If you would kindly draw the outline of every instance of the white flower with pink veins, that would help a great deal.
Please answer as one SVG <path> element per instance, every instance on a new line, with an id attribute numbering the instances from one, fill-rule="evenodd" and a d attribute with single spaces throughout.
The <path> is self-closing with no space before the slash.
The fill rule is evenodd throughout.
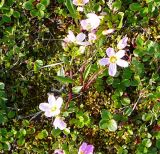
<path id="1" fill-rule="evenodd" d="M 67 43 L 72 43 L 80 45 L 85 45 L 83 46 L 89 45 L 89 42 L 85 41 L 84 41 L 86 37 L 87 36 L 83 33 L 79 33 L 76 37 L 74 34 L 70 29 L 66 38 L 65 36 L 65 39 L 63 41 Z"/>
<path id="2" fill-rule="evenodd" d="M 59 97 L 56 99 L 53 94 L 49 94 L 48 99 L 48 103 L 42 103 L 39 105 L 39 109 L 45 112 L 45 116 L 48 117 L 52 117 L 56 116 L 60 114 L 60 109 L 62 105 L 63 101 L 64 100 L 60 97 Z"/>
<path id="3" fill-rule="evenodd" d="M 80 23 L 82 27 L 83 30 L 91 31 L 97 28 L 98 28 L 98 27 L 100 24 L 100 17 L 93 13 L 88 13 L 87 15 L 87 19 L 83 20 L 80 21 Z"/>

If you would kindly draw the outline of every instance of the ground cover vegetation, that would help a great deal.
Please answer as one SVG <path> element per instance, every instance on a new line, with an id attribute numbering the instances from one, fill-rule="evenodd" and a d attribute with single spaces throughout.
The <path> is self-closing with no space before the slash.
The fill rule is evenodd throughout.
<path id="1" fill-rule="evenodd" d="M 0 153 L 27 154 L 109 154 L 158 154 L 160 150 L 160 54 L 160 4 L 159 0 L 77 0 L 1 0 L 0 5 L 0 118 Z"/>

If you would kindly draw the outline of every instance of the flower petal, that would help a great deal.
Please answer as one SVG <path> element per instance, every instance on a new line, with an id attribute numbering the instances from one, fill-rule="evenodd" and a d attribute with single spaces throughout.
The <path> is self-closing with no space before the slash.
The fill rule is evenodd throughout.
<path id="1" fill-rule="evenodd" d="M 45 116 L 48 117 L 52 117 L 52 115 L 51 110 L 49 110 L 45 112 Z"/>
<path id="2" fill-rule="evenodd" d="M 52 112 L 52 110 L 50 114 L 53 118 L 54 117 L 60 114 L 60 109 L 56 109 L 56 110 Z"/>
<path id="3" fill-rule="evenodd" d="M 117 65 L 115 63 L 111 63 L 109 66 L 109 75 L 111 76 L 115 76 L 117 71 Z"/>
<path id="4" fill-rule="evenodd" d="M 76 40 L 75 36 L 73 32 L 69 30 L 68 35 L 67 36 L 70 41 L 73 42 Z"/>
<path id="5" fill-rule="evenodd" d="M 86 149 L 85 150 L 85 154 L 93 154 L 94 146 L 92 145 L 88 145 Z"/>
<path id="6" fill-rule="evenodd" d="M 79 42 L 85 41 L 84 40 L 86 37 L 87 36 L 83 33 L 79 33 L 76 37 L 76 41 Z"/>
<path id="7" fill-rule="evenodd" d="M 89 33 L 88 35 L 89 41 L 95 41 L 97 37 L 96 38 L 96 34 L 92 33 Z"/>
<path id="8" fill-rule="evenodd" d="M 89 2 L 89 0 L 83 0 L 84 5 L 85 4 Z"/>
<path id="9" fill-rule="evenodd" d="M 127 45 L 128 37 L 124 36 L 126 37 L 124 37 L 118 42 L 117 47 L 119 49 L 124 49 Z"/>
<path id="10" fill-rule="evenodd" d="M 88 13 L 87 15 L 89 22 L 91 26 L 91 30 L 93 30 L 97 28 L 100 24 L 100 20 L 99 16 L 95 15 L 97 14 L 92 13 Z"/>
<path id="11" fill-rule="evenodd" d="M 63 150 L 59 149 L 56 149 L 54 152 L 54 154 L 64 154 Z"/>
<path id="12" fill-rule="evenodd" d="M 85 42 L 77 42 L 78 45 L 87 46 L 91 44 L 91 43 L 87 41 Z"/>
<path id="13" fill-rule="evenodd" d="M 122 67 L 128 67 L 128 62 L 124 60 L 120 59 L 118 59 L 116 63 L 118 63 L 116 64 Z"/>
<path id="14" fill-rule="evenodd" d="M 119 50 L 116 54 L 116 55 L 118 58 L 122 58 L 125 54 L 125 50 Z"/>
<path id="15" fill-rule="evenodd" d="M 56 130 L 58 127 L 60 130 L 64 130 L 66 128 L 66 124 L 60 117 L 56 117 L 53 123 L 53 124 Z"/>
<path id="16" fill-rule="evenodd" d="M 52 94 L 48 94 L 48 101 L 49 105 L 53 106 L 54 105 L 56 100 L 54 95 Z"/>
<path id="17" fill-rule="evenodd" d="M 102 58 L 99 62 L 100 65 L 104 66 L 109 64 L 109 58 Z"/>
<path id="18" fill-rule="evenodd" d="M 107 29 L 109 30 L 105 30 L 101 33 L 104 35 L 107 35 L 112 33 L 116 30 L 112 29 Z"/>
<path id="19" fill-rule="evenodd" d="M 58 97 L 55 103 L 57 104 L 55 105 L 59 108 L 61 108 L 63 101 L 64 100 L 60 97 Z"/>
<path id="20" fill-rule="evenodd" d="M 83 30 L 89 30 L 90 24 L 88 21 L 88 19 L 84 19 L 86 20 L 81 20 L 80 23 L 82 27 Z"/>
<path id="21" fill-rule="evenodd" d="M 109 47 L 109 48 L 106 49 L 106 54 L 107 52 L 108 57 L 110 57 L 114 55 L 115 55 L 114 49 Z"/>
<path id="22" fill-rule="evenodd" d="M 39 108 L 40 110 L 45 111 L 49 110 L 50 109 L 50 105 L 47 103 L 40 103 Z"/>
<path id="23" fill-rule="evenodd" d="M 75 5 L 79 5 L 78 4 L 77 0 L 73 0 L 73 4 Z"/>
<path id="24" fill-rule="evenodd" d="M 79 149 L 78 154 L 84 153 L 86 148 L 87 148 L 87 143 L 83 142 Z"/>

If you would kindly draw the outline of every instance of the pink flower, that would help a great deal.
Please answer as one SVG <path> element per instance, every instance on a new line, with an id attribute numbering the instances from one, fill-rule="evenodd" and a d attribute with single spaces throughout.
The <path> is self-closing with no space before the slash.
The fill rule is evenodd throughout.
<path id="1" fill-rule="evenodd" d="M 124 36 L 126 37 L 124 37 L 118 42 L 117 47 L 119 49 L 124 49 L 127 45 L 128 37 Z"/>
<path id="2" fill-rule="evenodd" d="M 89 0 L 73 0 L 73 4 L 77 6 L 82 6 L 89 2 Z"/>
<path id="3" fill-rule="evenodd" d="M 83 142 L 79 149 L 78 154 L 93 154 L 94 146 L 92 145 L 87 145 L 87 143 Z"/>
<path id="4" fill-rule="evenodd" d="M 105 65 L 109 65 L 109 75 L 114 76 L 116 75 L 117 69 L 117 65 L 119 65 L 121 67 L 128 67 L 128 62 L 122 59 L 121 59 L 125 54 L 125 50 L 119 50 L 116 54 L 113 48 L 108 48 L 106 51 L 107 54 L 109 58 L 102 58 L 99 62 L 99 64 L 105 66 Z"/>
<path id="5" fill-rule="evenodd" d="M 42 103 L 39 105 L 39 109 L 45 112 L 45 116 L 49 117 L 58 116 L 56 115 L 60 114 L 60 109 L 63 102 L 63 99 L 60 97 L 59 97 L 56 99 L 53 94 L 49 94 L 48 99 L 48 103 Z"/>
<path id="6" fill-rule="evenodd" d="M 105 30 L 101 33 L 104 35 L 107 35 L 112 33 L 116 30 L 112 29 L 107 29 L 109 30 Z"/>
<path id="7" fill-rule="evenodd" d="M 91 31 L 97 28 L 100 24 L 100 19 L 97 15 L 93 13 L 91 13 L 87 14 L 87 16 L 88 18 L 84 20 L 83 19 L 80 23 L 83 29 L 89 31 Z"/>
<path id="8" fill-rule="evenodd" d="M 53 154 L 64 154 L 63 150 L 59 149 L 56 149 Z"/>
<path id="9" fill-rule="evenodd" d="M 84 42 L 84 41 L 86 37 L 87 36 L 83 33 L 79 33 L 76 37 L 73 32 L 69 30 L 67 37 L 64 39 L 64 42 L 69 43 L 74 43 L 80 45 L 89 45 L 89 42 Z"/>
<path id="10" fill-rule="evenodd" d="M 53 123 L 53 124 L 56 130 L 58 127 L 60 130 L 64 130 L 66 127 L 66 123 L 61 119 L 63 118 L 57 117 L 56 117 Z"/>

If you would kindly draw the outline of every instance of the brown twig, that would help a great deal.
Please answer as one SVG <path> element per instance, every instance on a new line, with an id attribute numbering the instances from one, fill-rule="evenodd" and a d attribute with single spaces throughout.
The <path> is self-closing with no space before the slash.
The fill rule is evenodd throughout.
<path id="1" fill-rule="evenodd" d="M 84 91 L 86 91 L 96 79 L 98 75 L 99 75 L 105 70 L 103 69 L 100 70 L 94 74 L 90 77 L 87 84 L 84 84 L 84 85 L 82 89 Z"/>

